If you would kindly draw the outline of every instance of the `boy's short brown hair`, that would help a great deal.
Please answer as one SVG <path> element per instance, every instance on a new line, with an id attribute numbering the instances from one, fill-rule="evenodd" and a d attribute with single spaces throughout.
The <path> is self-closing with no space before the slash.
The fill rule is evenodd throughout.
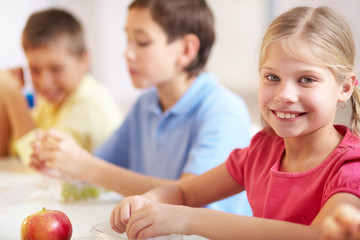
<path id="1" fill-rule="evenodd" d="M 81 57 L 86 50 L 84 38 L 84 32 L 82 27 L 80 23 L 73 15 L 66 11 L 61 9 L 52 8 L 52 9 L 43 10 L 32 14 L 29 18 L 23 31 L 22 38 L 22 44 L 24 51 L 35 48 L 48 45 L 57 40 L 64 37 L 67 38 L 69 51 L 73 55 Z"/>
<path id="2" fill-rule="evenodd" d="M 205 0 L 135 0 L 130 4 L 129 9 L 138 8 L 144 8 L 149 9 L 154 20 L 156 22 L 161 26 L 167 35 L 169 43 L 190 33 L 194 34 L 200 39 L 200 47 L 196 57 L 185 70 L 191 76 L 197 75 L 205 66 L 215 39 L 214 22 L 214 18 L 212 13 Z"/>

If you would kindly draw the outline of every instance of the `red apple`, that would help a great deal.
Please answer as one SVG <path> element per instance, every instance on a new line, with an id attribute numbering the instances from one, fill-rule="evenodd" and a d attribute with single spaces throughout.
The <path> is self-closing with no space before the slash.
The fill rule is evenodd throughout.
<path id="1" fill-rule="evenodd" d="M 70 240 L 72 235 L 72 227 L 71 223 L 69 219 L 63 212 L 56 210 L 48 210 L 44 208 L 42 210 L 29 216 L 25 218 L 21 225 L 21 240 Z"/>

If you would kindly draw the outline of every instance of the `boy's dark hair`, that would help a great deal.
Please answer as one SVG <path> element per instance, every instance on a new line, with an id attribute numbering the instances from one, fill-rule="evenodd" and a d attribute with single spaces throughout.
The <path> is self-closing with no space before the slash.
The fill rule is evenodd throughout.
<path id="1" fill-rule="evenodd" d="M 166 34 L 169 43 L 190 33 L 194 34 L 200 39 L 200 47 L 196 58 L 186 67 L 185 71 L 187 71 L 190 76 L 198 75 L 205 66 L 215 39 L 214 22 L 214 18 L 210 9 L 204 0 L 135 0 L 130 4 L 129 9 L 138 8 L 142 9 L 145 8 L 150 10 L 153 19 L 162 27 Z"/>
<path id="2" fill-rule="evenodd" d="M 30 16 L 23 31 L 22 38 L 22 44 L 24 51 L 35 48 L 48 45 L 57 40 L 63 37 L 67 38 L 69 51 L 72 54 L 79 57 L 85 52 L 86 48 L 84 38 L 84 32 L 82 27 L 79 21 L 71 14 L 65 10 L 52 8 L 53 9 L 44 10 L 34 13 Z"/>

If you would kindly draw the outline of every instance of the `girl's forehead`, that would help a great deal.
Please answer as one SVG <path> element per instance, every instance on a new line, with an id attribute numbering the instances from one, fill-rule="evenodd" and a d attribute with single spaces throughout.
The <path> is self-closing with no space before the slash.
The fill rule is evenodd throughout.
<path id="1" fill-rule="evenodd" d="M 283 38 L 279 40 L 273 42 L 268 45 L 263 53 L 264 54 L 262 63 L 264 63 L 269 56 L 269 54 L 278 54 L 280 49 L 281 53 L 292 59 L 304 62 L 312 63 L 318 65 L 324 62 L 321 57 L 319 49 L 316 48 L 315 44 L 312 44 L 300 37 L 290 37 L 288 38 Z"/>

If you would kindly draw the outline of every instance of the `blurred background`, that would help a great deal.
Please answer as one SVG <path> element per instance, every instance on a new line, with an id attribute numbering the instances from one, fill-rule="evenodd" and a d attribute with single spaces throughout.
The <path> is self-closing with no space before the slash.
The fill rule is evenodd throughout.
<path id="1" fill-rule="evenodd" d="M 51 7 L 61 7 L 73 13 L 82 23 L 85 29 L 87 42 L 92 58 L 92 64 L 91 71 L 96 78 L 107 85 L 118 102 L 121 109 L 126 112 L 136 99 L 140 92 L 132 87 L 123 55 L 126 42 L 124 27 L 126 18 L 127 8 L 131 0 L 0 0 L 0 69 L 17 66 L 26 66 L 26 60 L 21 47 L 21 33 L 27 19 L 32 12 Z M 355 0 L 228 0 L 207 0 L 212 9 L 216 20 L 217 39 L 207 66 L 207 70 L 217 74 L 221 83 L 242 97 L 248 105 L 252 119 L 255 125 L 260 123 L 260 114 L 257 104 L 257 95 L 258 73 L 257 69 L 258 55 L 261 39 L 270 21 L 279 14 L 293 7 L 301 5 L 313 6 L 326 5 L 335 9 L 347 19 L 352 27 L 358 50 L 360 45 L 360 27 L 358 23 L 360 7 L 360 1 Z M 337 122 L 348 124 L 349 108 L 338 113 Z M 357 72 L 359 70 L 359 57 L 356 61 Z"/>

